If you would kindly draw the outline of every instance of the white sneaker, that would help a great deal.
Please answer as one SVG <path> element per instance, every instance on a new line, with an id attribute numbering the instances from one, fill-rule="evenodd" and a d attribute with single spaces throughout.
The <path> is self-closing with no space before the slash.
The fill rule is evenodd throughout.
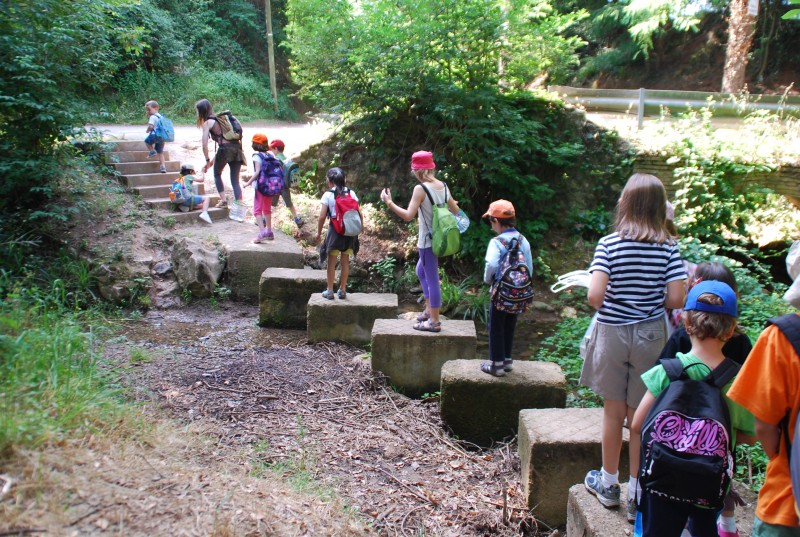
<path id="1" fill-rule="evenodd" d="M 203 211 L 199 216 L 199 218 L 209 224 L 211 224 L 212 220 L 210 216 L 207 211 Z"/>

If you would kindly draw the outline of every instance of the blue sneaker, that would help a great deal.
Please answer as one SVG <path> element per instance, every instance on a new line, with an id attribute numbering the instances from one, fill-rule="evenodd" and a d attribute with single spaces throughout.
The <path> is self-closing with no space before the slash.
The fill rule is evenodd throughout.
<path id="1" fill-rule="evenodd" d="M 602 483 L 602 470 L 592 470 L 587 473 L 584 482 L 585 487 L 591 494 L 595 495 L 602 505 L 606 507 L 616 507 L 620 505 L 620 488 L 617 483 L 609 487 L 604 487 Z"/>
<path id="2" fill-rule="evenodd" d="M 629 498 L 627 501 L 626 516 L 627 520 L 631 523 L 635 523 L 637 511 L 636 503 L 634 499 Z"/>

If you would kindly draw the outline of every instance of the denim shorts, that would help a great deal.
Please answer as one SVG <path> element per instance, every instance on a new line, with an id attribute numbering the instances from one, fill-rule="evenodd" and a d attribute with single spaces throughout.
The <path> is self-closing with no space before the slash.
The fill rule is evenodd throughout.
<path id="1" fill-rule="evenodd" d="M 614 401 L 624 400 L 630 408 L 637 408 L 646 391 L 641 375 L 652 367 L 666 343 L 666 326 L 663 316 L 655 320 L 623 325 L 611 325 L 596 323 L 587 346 L 587 351 L 581 374 L 580 383 L 590 388 L 602 398 Z"/>
<path id="2" fill-rule="evenodd" d="M 157 154 L 163 153 L 164 145 L 165 147 L 165 142 L 157 142 L 156 139 L 155 131 L 151 131 L 145 139 L 144 142 L 149 145 L 154 145 L 154 148 Z"/>

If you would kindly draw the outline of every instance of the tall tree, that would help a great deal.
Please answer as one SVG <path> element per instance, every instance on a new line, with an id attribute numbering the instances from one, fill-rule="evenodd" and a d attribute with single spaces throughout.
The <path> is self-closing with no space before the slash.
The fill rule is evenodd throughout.
<path id="1" fill-rule="evenodd" d="M 734 93 L 744 90 L 748 54 L 752 45 L 756 18 L 748 13 L 748 0 L 730 0 L 729 5 L 730 13 L 729 18 L 728 39 L 721 92 Z"/>

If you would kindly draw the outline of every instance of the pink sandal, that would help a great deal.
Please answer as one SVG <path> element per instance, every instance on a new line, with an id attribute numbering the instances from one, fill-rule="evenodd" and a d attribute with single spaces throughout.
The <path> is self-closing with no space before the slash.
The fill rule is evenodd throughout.
<path id="1" fill-rule="evenodd" d="M 413 329 L 420 331 L 432 332 L 436 333 L 441 332 L 441 322 L 434 323 L 430 319 L 418 322 L 413 325 Z"/>

